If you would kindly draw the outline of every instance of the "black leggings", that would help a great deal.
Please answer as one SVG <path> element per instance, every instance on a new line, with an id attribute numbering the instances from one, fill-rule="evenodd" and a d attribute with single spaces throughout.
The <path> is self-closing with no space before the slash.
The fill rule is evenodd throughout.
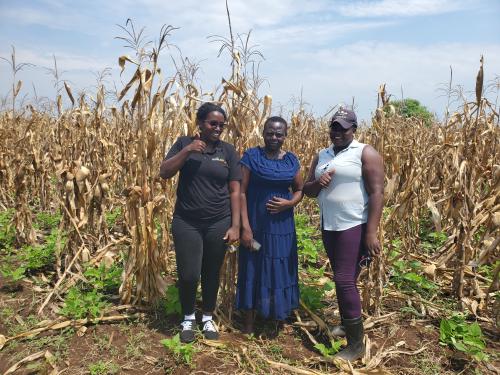
<path id="1" fill-rule="evenodd" d="M 172 231 L 176 256 L 179 294 L 183 315 L 189 315 L 194 313 L 197 287 L 201 274 L 202 298 L 202 307 L 204 312 L 212 312 L 215 308 L 219 284 L 219 274 L 227 246 L 223 238 L 231 223 L 231 216 L 215 222 L 204 223 L 189 221 L 175 215 L 172 224 Z"/>

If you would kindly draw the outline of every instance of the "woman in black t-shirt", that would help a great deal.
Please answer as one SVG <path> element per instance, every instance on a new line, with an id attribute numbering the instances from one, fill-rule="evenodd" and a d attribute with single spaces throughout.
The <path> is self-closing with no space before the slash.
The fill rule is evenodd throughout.
<path id="1" fill-rule="evenodd" d="M 220 136 L 226 124 L 227 118 L 222 107 L 209 103 L 205 103 L 198 109 L 196 118 L 200 133 L 193 137 L 180 137 L 170 149 L 160 167 L 160 176 L 165 179 L 171 178 L 180 170 L 172 229 L 176 256 L 180 302 L 184 316 L 180 338 L 182 342 L 192 342 L 195 338 L 196 321 L 194 312 L 197 286 L 201 275 L 203 317 L 202 316 L 203 332 L 206 339 L 218 339 L 218 332 L 211 318 L 216 302 L 219 284 L 219 273 L 225 254 L 227 243 L 235 242 L 239 239 L 240 223 L 240 205 L 239 201 L 241 173 L 238 163 L 239 157 L 233 146 L 220 140 Z"/>

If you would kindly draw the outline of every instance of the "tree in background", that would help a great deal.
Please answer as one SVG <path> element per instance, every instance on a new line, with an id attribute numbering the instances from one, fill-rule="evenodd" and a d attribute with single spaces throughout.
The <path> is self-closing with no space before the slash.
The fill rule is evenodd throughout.
<path id="1" fill-rule="evenodd" d="M 406 98 L 408 99 L 390 101 L 388 105 L 393 107 L 390 108 L 390 112 L 398 114 L 406 118 L 410 118 L 410 117 L 422 119 L 427 126 L 430 126 L 435 117 L 425 106 L 421 105 L 419 101 L 411 98 Z"/>

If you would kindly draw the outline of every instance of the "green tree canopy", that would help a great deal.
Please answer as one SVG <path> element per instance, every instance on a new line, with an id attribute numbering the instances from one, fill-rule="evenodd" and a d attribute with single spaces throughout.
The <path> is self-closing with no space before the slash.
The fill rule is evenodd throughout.
<path id="1" fill-rule="evenodd" d="M 431 125 L 432 121 L 434 120 L 434 116 L 425 106 L 421 105 L 419 101 L 411 98 L 406 98 L 408 99 L 390 101 L 389 104 L 393 106 L 396 113 L 405 117 L 408 118 L 412 117 L 422 119 L 427 125 Z"/>

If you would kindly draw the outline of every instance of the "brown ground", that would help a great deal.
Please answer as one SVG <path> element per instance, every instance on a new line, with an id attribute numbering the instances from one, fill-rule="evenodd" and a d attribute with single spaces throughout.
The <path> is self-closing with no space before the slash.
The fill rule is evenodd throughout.
<path id="1" fill-rule="evenodd" d="M 194 344 L 196 351 L 190 366 L 163 346 L 159 341 L 177 334 L 178 317 L 166 315 L 157 310 L 146 312 L 142 319 L 105 324 L 89 325 L 85 333 L 80 337 L 73 328 L 43 333 L 33 338 L 9 342 L 0 352 L 0 375 L 18 361 L 36 352 L 48 350 L 55 358 L 54 367 L 66 374 L 247 374 L 290 373 L 289 369 L 275 367 L 274 362 L 329 373 L 340 372 L 335 366 L 322 360 L 307 335 L 290 321 L 275 335 L 274 324 L 267 322 L 258 322 L 259 331 L 255 337 L 246 336 L 237 331 L 221 333 L 220 343 L 206 343 L 201 340 Z M 413 355 L 403 354 L 386 354 L 377 367 L 393 374 L 496 374 L 492 364 L 498 368 L 499 349 L 498 334 L 494 327 L 483 325 L 489 353 L 492 358 L 489 366 L 484 364 L 477 365 L 456 351 L 439 345 L 439 320 L 428 319 L 416 320 L 398 313 L 367 332 L 371 345 L 371 356 L 391 348 L 404 352 L 412 352 L 425 347 L 421 353 Z M 36 315 L 37 302 L 33 286 L 25 281 L 15 284 L 6 284 L 0 275 L 0 334 L 9 337 L 28 330 L 41 320 Z M 54 368 L 43 358 L 23 365 L 14 374 L 49 374 Z M 386 311 L 398 311 L 402 301 L 386 299 Z M 326 338 L 316 331 L 310 330 L 316 340 L 327 344 Z M 48 311 L 46 318 L 53 319 L 57 316 Z M 303 319 L 308 320 L 306 313 L 300 312 Z M 396 349 L 395 344 L 404 342 Z M 361 368 L 363 364 L 359 363 L 355 367 Z"/>

